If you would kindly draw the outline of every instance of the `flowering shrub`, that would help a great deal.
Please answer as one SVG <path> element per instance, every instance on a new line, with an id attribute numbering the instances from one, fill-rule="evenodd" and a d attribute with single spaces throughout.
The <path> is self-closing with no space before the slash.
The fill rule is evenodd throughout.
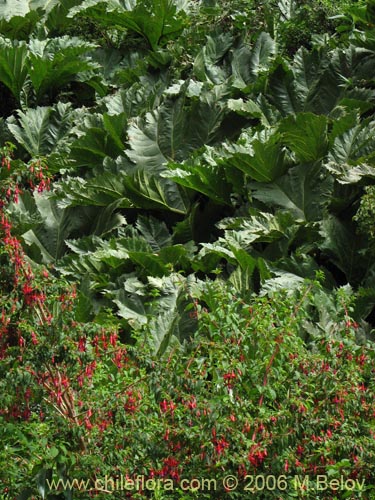
<path id="1" fill-rule="evenodd" d="M 28 166 L 12 159 L 12 146 L 3 149 L 3 188 L 0 225 L 1 293 L 0 340 L 0 412 L 2 448 L 0 455 L 1 498 L 106 498 L 110 492 L 114 498 L 230 498 L 243 498 L 244 491 L 251 491 L 256 498 L 263 498 L 267 487 L 267 498 L 280 498 L 286 490 L 291 497 L 320 498 L 314 478 L 325 477 L 339 481 L 357 498 L 365 498 L 373 483 L 375 449 L 374 346 L 365 339 L 363 328 L 351 318 L 355 296 L 344 288 L 337 290 L 327 309 L 332 318 L 323 322 L 320 305 L 327 297 L 318 282 L 307 283 L 294 293 L 280 292 L 244 300 L 222 283 L 200 284 L 188 307 L 198 326 L 188 341 L 178 347 L 171 344 L 162 356 L 156 356 L 148 324 L 133 332 L 133 344 L 124 346 L 115 320 L 107 325 L 77 322 L 75 315 L 76 294 L 75 287 L 54 276 L 53 270 L 30 264 L 7 216 L 7 203 L 16 201 L 16 189 Z M 28 188 L 45 189 L 40 162 L 29 180 Z M 338 498 L 337 489 L 331 488 L 323 498 Z M 19 173 L 12 172 L 13 162 Z"/>
<path id="2" fill-rule="evenodd" d="M 61 292 L 61 284 L 45 272 L 42 280 L 50 292 L 41 301 L 41 280 L 38 285 L 37 300 L 26 298 L 3 310 L 2 324 L 1 401 L 2 439 L 17 468 L 1 467 L 5 498 L 40 498 L 69 498 L 106 498 L 109 493 L 118 498 L 242 498 L 253 477 L 274 477 L 278 487 L 267 491 L 267 498 L 281 498 L 285 491 L 300 498 L 320 498 L 313 479 L 326 474 L 330 479 L 343 478 L 357 486 L 355 498 L 365 498 L 372 484 L 375 447 L 374 418 L 374 350 L 370 343 L 358 343 L 359 325 L 350 318 L 351 299 L 343 289 L 336 294 L 336 308 L 339 319 L 327 332 L 316 327 L 308 343 L 302 339 L 311 328 L 316 294 L 322 293 L 318 283 L 307 284 L 299 294 L 292 296 L 280 291 L 273 296 L 242 300 L 221 284 L 205 286 L 191 313 L 198 318 L 198 329 L 184 346 L 170 349 L 162 358 L 154 357 L 147 327 L 135 333 L 134 344 L 124 348 L 115 330 L 74 322 L 74 290 Z M 238 479 L 236 492 L 222 482 L 229 474 Z M 253 491 L 255 498 L 266 498 L 258 480 L 258 490 Z M 327 490 L 323 498 L 341 498 L 332 490 Z M 210 480 L 211 490 L 205 492 L 203 480 Z M 65 481 L 74 480 L 70 494 Z M 13 341 L 9 341 L 10 324 L 14 330 Z M 34 314 L 42 306 L 45 316 Z M 310 479 L 309 488 L 303 481 L 307 475 Z"/>

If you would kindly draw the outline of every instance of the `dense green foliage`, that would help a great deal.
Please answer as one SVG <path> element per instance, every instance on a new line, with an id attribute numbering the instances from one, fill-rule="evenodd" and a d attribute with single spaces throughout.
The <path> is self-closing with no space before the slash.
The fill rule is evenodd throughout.
<path id="1" fill-rule="evenodd" d="M 128 498 L 243 498 L 248 474 L 279 477 L 278 489 L 253 491 L 255 498 L 374 498 L 374 353 L 372 329 L 375 315 L 374 202 L 375 3 L 310 0 L 255 1 L 173 0 L 19 0 L 5 3 L 0 10 L 0 297 L 0 419 L 3 448 L 0 454 L 0 499 L 108 498 L 102 481 L 138 477 L 171 481 L 174 490 L 127 492 Z M 296 475 L 315 477 L 319 473 L 358 482 L 356 491 L 302 491 L 292 484 Z M 181 479 L 209 478 L 221 486 L 209 493 L 193 487 L 181 489 Z M 85 480 L 92 492 L 50 487 L 50 480 Z M 237 492 L 222 489 L 222 479 L 232 473 L 239 481 Z M 112 497 L 126 498 L 117 490 Z"/>

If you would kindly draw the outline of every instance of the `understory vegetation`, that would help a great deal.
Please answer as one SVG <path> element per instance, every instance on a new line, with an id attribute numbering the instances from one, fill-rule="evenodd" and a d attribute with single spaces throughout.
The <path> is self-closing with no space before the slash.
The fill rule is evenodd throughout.
<path id="1" fill-rule="evenodd" d="M 153 499 L 293 499 L 375 499 L 375 474 L 375 1 L 203 0 L 17 0 L 0 3 L 0 453 L 0 500 Z"/>

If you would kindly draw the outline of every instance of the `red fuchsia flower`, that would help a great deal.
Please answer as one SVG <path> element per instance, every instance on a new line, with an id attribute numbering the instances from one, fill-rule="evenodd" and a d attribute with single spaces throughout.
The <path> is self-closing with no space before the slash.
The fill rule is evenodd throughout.
<path id="1" fill-rule="evenodd" d="M 6 167 L 9 171 L 11 167 L 11 163 L 9 157 L 5 156 L 3 156 L 1 161 L 1 165 L 2 167 Z"/>
<path id="2" fill-rule="evenodd" d="M 250 433 L 251 429 L 250 423 L 248 422 L 246 422 L 243 428 L 242 432 L 245 434 L 246 434 Z"/>
<path id="3" fill-rule="evenodd" d="M 112 359 L 113 362 L 117 367 L 119 369 L 123 368 L 126 364 L 127 360 L 128 362 L 127 352 L 126 348 L 118 348 L 113 358 Z"/>
<path id="4" fill-rule="evenodd" d="M 346 323 L 346 327 L 350 328 L 351 327 L 355 328 L 353 329 L 357 329 L 359 328 L 359 324 L 357 322 L 353 322 L 349 320 Z"/>
<path id="5" fill-rule="evenodd" d="M 110 424 L 110 422 L 106 420 L 102 420 L 102 421 L 98 423 L 98 428 L 100 432 L 104 432 Z"/>
<path id="6" fill-rule="evenodd" d="M 78 342 L 78 350 L 81 352 L 86 352 L 86 337 L 81 337 Z"/>
<path id="7" fill-rule="evenodd" d="M 38 186 L 37 190 L 39 194 L 40 193 L 44 191 L 49 191 L 50 189 L 50 179 L 48 178 L 46 179 L 41 179 L 38 185 Z"/>
<path id="8" fill-rule="evenodd" d="M 159 405 L 162 412 L 163 413 L 170 411 L 173 416 L 174 410 L 175 410 L 177 406 L 172 402 L 174 401 L 169 401 L 169 402 L 165 399 L 159 403 L 161 404 Z"/>
<path id="9" fill-rule="evenodd" d="M 22 413 L 22 418 L 25 420 L 29 420 L 29 419 L 31 416 L 31 411 L 28 407 L 24 409 Z"/>
<path id="10" fill-rule="evenodd" d="M 367 358 L 367 357 L 363 352 L 361 355 L 356 358 L 357 363 L 361 366 L 364 366 L 365 362 Z"/>
<path id="11" fill-rule="evenodd" d="M 195 409 L 197 406 L 197 404 L 195 396 L 191 396 L 193 397 L 186 403 L 187 408 L 191 410 Z"/>
<path id="12" fill-rule="evenodd" d="M 267 455 L 267 450 L 265 449 L 262 450 L 259 443 L 256 443 L 256 444 L 252 446 L 248 455 L 248 459 L 253 466 L 257 467 L 262 464 Z"/>
<path id="13" fill-rule="evenodd" d="M 257 432 L 258 432 L 262 433 L 265 429 L 265 427 L 262 422 L 258 427 Z"/>
<path id="14" fill-rule="evenodd" d="M 26 305 L 32 305 L 36 303 L 43 303 L 45 300 L 45 296 L 44 294 L 37 291 L 31 287 L 29 283 L 25 283 L 22 288 L 22 291 L 24 296 L 24 300 Z"/>
<path id="15" fill-rule="evenodd" d="M 91 344 L 93 348 L 94 346 L 96 356 L 99 356 L 99 337 L 97 335 L 91 340 Z"/>
<path id="16" fill-rule="evenodd" d="M 21 416 L 18 406 L 14 405 L 12 408 L 10 413 L 13 418 L 19 418 Z"/>
<path id="17" fill-rule="evenodd" d="M 108 348 L 108 345 L 107 338 L 104 332 L 102 332 L 101 337 L 102 347 L 105 352 Z"/>
<path id="18" fill-rule="evenodd" d="M 138 407 L 138 403 L 141 399 L 141 397 L 140 393 L 137 394 L 133 392 L 135 391 L 130 390 L 126 392 L 127 396 L 127 400 L 124 404 L 124 408 L 126 412 L 130 413 L 134 413 L 137 411 Z"/>
<path id="19" fill-rule="evenodd" d="M 85 371 L 85 376 L 90 379 L 90 377 L 91 379 L 96 368 L 96 361 L 94 360 L 86 366 Z"/>
<path id="20" fill-rule="evenodd" d="M 118 336 L 116 332 L 110 334 L 110 344 L 114 347 L 116 346 L 117 342 Z"/>
<path id="21" fill-rule="evenodd" d="M 37 345 L 39 342 L 35 333 L 36 332 L 31 332 L 31 336 L 32 342 L 34 345 Z"/>
<path id="22" fill-rule="evenodd" d="M 168 403 L 164 398 L 164 400 L 160 402 L 160 408 L 163 413 L 167 412 L 169 407 Z"/>
<path id="23" fill-rule="evenodd" d="M 179 441 L 176 443 L 170 442 L 169 448 L 174 452 L 180 451 L 182 449 L 182 445 L 180 441 Z"/>
<path id="24" fill-rule="evenodd" d="M 232 389 L 233 387 L 233 383 L 237 376 L 233 370 L 232 371 L 224 374 L 223 377 L 225 385 L 229 388 L 227 389 Z"/>
<path id="25" fill-rule="evenodd" d="M 335 395 L 335 396 L 332 401 L 333 403 L 337 404 L 341 404 L 345 402 L 345 400 L 339 395 Z"/>
<path id="26" fill-rule="evenodd" d="M 239 464 L 237 472 L 239 477 L 242 478 L 246 478 L 246 477 L 248 474 L 248 472 L 244 464 Z"/>
<path id="27" fill-rule="evenodd" d="M 178 481 L 180 476 L 179 473 L 178 466 L 179 468 L 179 462 L 173 457 L 169 457 L 165 459 L 164 460 L 163 464 L 164 463 L 163 467 L 159 473 L 157 474 L 163 477 L 169 477 L 177 481 Z"/>
<path id="28" fill-rule="evenodd" d="M 220 438 L 215 440 L 214 441 L 215 450 L 218 455 L 221 455 L 224 451 L 225 449 L 229 448 L 229 442 L 227 442 L 224 438 Z"/>
<path id="29" fill-rule="evenodd" d="M 91 430 L 94 427 L 89 418 L 86 417 L 84 420 L 84 424 L 87 430 Z"/>
<path id="30" fill-rule="evenodd" d="M 314 434 L 311 436 L 311 439 L 313 442 L 322 441 L 322 438 L 318 437 Z"/>

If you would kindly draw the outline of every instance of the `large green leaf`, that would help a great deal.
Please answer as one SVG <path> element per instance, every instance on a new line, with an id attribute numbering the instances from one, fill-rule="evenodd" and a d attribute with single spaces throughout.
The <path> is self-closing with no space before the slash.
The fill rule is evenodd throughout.
<path id="1" fill-rule="evenodd" d="M 268 243 L 277 240 L 286 236 L 292 231 L 294 232 L 293 226 L 294 222 L 293 216 L 290 213 L 278 211 L 275 215 L 268 213 L 260 212 L 256 215 L 248 217 L 244 217 L 228 218 L 221 221 L 218 225 L 219 229 L 224 229 L 226 238 L 241 242 L 241 246 L 248 247 L 255 242 L 263 242 Z"/>
<path id="2" fill-rule="evenodd" d="M 304 111 L 311 111 L 320 114 L 328 114 L 334 106 L 341 91 L 337 81 L 331 70 L 327 69 L 329 61 L 327 52 L 323 49 L 322 51 L 315 50 L 308 52 L 303 46 L 295 55 L 293 62 L 294 85 L 296 94 Z"/>
<path id="3" fill-rule="evenodd" d="M 27 245 L 25 248 L 28 254 L 35 260 L 39 262 L 49 263 L 54 262 L 62 257 L 67 250 L 67 239 L 81 236 L 86 233 L 101 235 L 108 233 L 125 224 L 125 218 L 116 212 L 120 202 L 112 203 L 102 210 L 93 207 L 61 208 L 51 193 L 39 193 L 35 192 L 33 197 L 27 193 L 21 196 L 19 203 L 11 205 L 11 215 L 17 223 L 17 231 L 22 234 L 23 239 Z"/>
<path id="4" fill-rule="evenodd" d="M 344 50 L 336 49 L 332 56 L 331 67 L 335 74 L 340 77 L 342 81 L 348 81 L 350 79 L 355 85 L 367 83 L 369 77 L 373 72 L 375 68 L 375 60 L 373 52 L 373 48 L 368 49 L 364 47 L 355 47 L 354 45 L 350 45 Z"/>
<path id="5" fill-rule="evenodd" d="M 330 201 L 333 187 L 333 180 L 325 173 L 320 164 L 310 165 L 299 165 L 290 169 L 287 174 L 268 184 L 258 184 L 254 183 L 250 186 L 253 190 L 253 196 L 264 203 L 268 206 L 281 207 L 291 212 L 295 218 L 308 221 L 316 221 L 320 220 Z"/>
<path id="6" fill-rule="evenodd" d="M 6 39 L 0 38 L 0 81 L 10 90 L 17 101 L 20 102 L 22 98 L 22 94 L 27 76 L 28 70 L 26 62 L 27 54 L 27 47 L 25 42 L 20 41 L 11 41 Z"/>
<path id="7" fill-rule="evenodd" d="M 346 163 L 342 163 L 328 162 L 325 166 L 326 169 L 333 174 L 337 181 L 341 184 L 354 184 L 358 183 L 361 179 L 365 177 L 375 179 L 375 167 L 362 163 L 360 165 L 354 166 Z"/>
<path id="8" fill-rule="evenodd" d="M 340 164 L 346 163 L 351 164 L 357 164 L 365 162 L 375 162 L 375 143 L 374 130 L 375 122 L 373 121 L 369 122 L 365 121 L 352 127 L 335 136 L 332 147 L 328 156 L 328 160 Z"/>
<path id="9" fill-rule="evenodd" d="M 187 211 L 189 203 L 186 197 L 178 188 L 178 187 L 172 180 L 164 178 L 157 174 L 153 174 L 143 170 L 139 170 L 132 175 L 124 176 L 123 180 L 126 196 L 133 200 L 135 205 L 144 208 L 154 208 L 168 210 L 185 215 Z"/>
<path id="10" fill-rule="evenodd" d="M 244 116 L 250 117 L 263 118 L 264 115 L 262 110 L 257 103 L 250 99 L 246 101 L 242 99 L 229 99 L 227 104 L 229 109 L 235 112 Z"/>
<path id="11" fill-rule="evenodd" d="M 210 144 L 220 137 L 220 126 L 224 117 L 224 109 L 214 92 L 209 91 L 202 94 L 199 100 L 189 99 L 184 95 L 167 99 L 157 110 L 147 114 L 145 119 L 137 119 L 130 125 L 128 132 L 130 149 L 127 153 L 128 157 L 140 168 L 157 171 L 164 171 L 166 161 L 177 161 L 185 159 L 188 154 L 206 144 Z M 181 90 L 185 92 L 187 88 Z"/>
<path id="12" fill-rule="evenodd" d="M 205 45 L 198 54 L 194 62 L 194 74 L 202 81 L 208 81 L 215 84 L 222 84 L 230 78 L 231 85 L 246 92 L 250 86 L 256 82 L 259 76 L 267 71 L 271 65 L 273 57 L 276 52 L 276 46 L 274 41 L 269 34 L 263 32 L 258 36 L 254 45 L 250 48 L 246 44 L 242 43 L 232 49 L 231 57 L 229 57 L 229 50 L 234 46 L 234 38 L 228 33 L 220 33 L 213 36 L 207 36 L 207 41 Z"/>
<path id="13" fill-rule="evenodd" d="M 80 114 L 79 111 L 74 111 L 69 103 L 58 102 L 54 107 L 38 107 L 34 109 L 29 108 L 25 112 L 18 110 L 18 124 L 13 117 L 8 120 L 8 128 L 18 143 L 24 147 L 31 157 L 48 156 L 55 152 L 64 151 L 68 145 L 73 142 L 74 138 L 71 134 L 72 127 L 75 121 Z"/>
<path id="14" fill-rule="evenodd" d="M 43 26 L 47 29 L 49 33 L 56 35 L 56 32 L 61 32 L 65 26 L 71 22 L 67 17 L 69 9 L 80 4 L 82 0 L 29 0 L 30 8 L 35 11 L 36 10 L 43 13 Z"/>
<path id="15" fill-rule="evenodd" d="M 90 210 L 76 209 L 72 208 L 63 210 L 58 207 L 56 202 L 50 195 L 34 193 L 36 207 L 41 217 L 42 223 L 22 235 L 23 239 L 28 246 L 33 246 L 35 250 L 32 250 L 34 256 L 38 260 L 36 249 L 40 252 L 43 262 L 48 263 L 53 262 L 64 254 L 67 248 L 65 244 L 66 239 L 78 234 L 89 227 L 92 220 L 92 213 Z"/>
<path id="16" fill-rule="evenodd" d="M 228 63 L 223 64 L 224 57 L 226 56 L 233 43 L 233 37 L 228 33 L 221 33 L 214 36 L 208 35 L 206 44 L 199 52 L 194 62 L 194 73 L 199 80 L 204 81 L 208 81 L 214 84 L 219 84 L 224 82 L 230 75 L 230 67 Z"/>
<path id="17" fill-rule="evenodd" d="M 26 15 L 29 11 L 29 0 L 13 0 L 10 2 L 8 1 L 2 2 L 0 13 L 0 19 L 8 20 L 13 17 L 17 16 L 22 17 Z"/>
<path id="18" fill-rule="evenodd" d="M 272 59 L 276 52 L 276 44 L 269 34 L 262 32 L 258 37 L 253 47 L 250 49 L 244 45 L 233 52 L 232 68 L 233 78 L 233 86 L 240 89 L 246 89 L 247 86 L 255 82 L 259 75 L 267 71 L 271 65 Z"/>
<path id="19" fill-rule="evenodd" d="M 168 311 L 154 316 L 149 323 L 148 327 L 149 337 L 149 342 L 152 344 L 154 356 L 160 357 L 168 353 L 175 345 L 179 346 L 190 339 L 196 327 L 196 319 L 186 310 L 187 306 L 190 302 L 187 297 L 186 288 L 186 284 L 176 280 L 174 294 L 170 294 L 169 306 Z M 173 274 L 166 284 L 173 283 Z"/>
<path id="20" fill-rule="evenodd" d="M 343 221 L 332 215 L 322 221 L 320 234 L 323 238 L 323 242 L 319 245 L 321 249 L 339 269 L 343 272 L 350 283 L 359 284 L 366 274 L 372 263 L 372 257 L 368 251 L 368 242 L 354 233 L 356 232 L 354 224 L 350 221 Z"/>
<path id="21" fill-rule="evenodd" d="M 233 187 L 226 177 L 225 167 L 217 165 L 213 165 L 206 161 L 204 155 L 198 157 L 190 162 L 185 162 L 182 164 L 172 163 L 168 163 L 168 167 L 172 171 L 163 173 L 163 176 L 171 179 L 178 184 L 204 194 L 209 198 L 220 204 L 232 205 L 231 198 L 231 194 L 233 191 Z"/>
<path id="22" fill-rule="evenodd" d="M 82 12 L 108 27 L 116 27 L 122 29 L 129 29 L 143 36 L 149 43 L 151 48 L 155 50 L 182 32 L 184 26 L 186 14 L 182 7 L 186 5 L 184 2 L 171 0 L 149 0 L 120 2 L 113 0 L 109 2 L 103 2 L 103 0 L 89 0 L 76 7 L 71 10 L 69 15 L 72 17 Z"/>
<path id="23" fill-rule="evenodd" d="M 281 135 L 277 133 L 274 129 L 268 128 L 259 133 L 253 133 L 252 129 L 246 130 L 240 137 L 237 143 L 230 143 L 222 148 L 213 159 L 217 164 L 223 167 L 227 175 L 234 167 L 247 175 L 256 181 L 263 182 L 271 181 L 284 174 L 288 167 L 288 163 L 285 160 L 285 150 L 281 142 Z"/>
<path id="24" fill-rule="evenodd" d="M 309 53 L 303 48 L 297 52 L 291 65 L 287 65 L 283 60 L 276 69 L 270 76 L 268 94 L 274 104 L 284 116 L 289 114 L 293 114 L 303 111 L 311 111 L 320 114 L 328 114 L 335 105 L 341 91 L 335 78 L 332 71 L 326 69 L 328 64 L 326 57 L 322 57 L 317 51 Z"/>
<path id="25" fill-rule="evenodd" d="M 36 94 L 36 100 L 38 103 L 47 92 L 52 94 L 85 72 L 96 69 L 97 65 L 92 62 L 87 58 L 81 57 L 95 48 L 94 44 L 82 40 L 76 37 L 62 36 L 64 37 L 43 40 L 33 39 L 29 43 L 28 66 L 28 72 L 34 89 Z"/>
<path id="26" fill-rule="evenodd" d="M 172 274 L 164 278 L 149 277 L 147 290 L 140 288 L 138 283 L 135 288 L 124 282 L 124 288 L 116 292 L 116 298 L 112 301 L 118 306 L 118 314 L 125 319 L 133 326 L 146 325 L 147 337 L 146 341 L 151 345 L 154 355 L 159 357 L 170 351 L 173 346 L 179 345 L 189 338 L 196 327 L 196 319 L 190 315 L 187 306 L 189 304 L 188 291 L 194 280 L 192 277 L 186 278 L 176 274 Z M 158 298 L 150 300 L 150 293 Z"/>
<path id="27" fill-rule="evenodd" d="M 322 159 L 325 155 L 328 147 L 327 128 L 328 121 L 326 117 L 322 116 L 318 116 L 311 113 L 298 113 L 296 116 L 292 115 L 281 122 L 279 131 L 282 135 L 283 141 L 296 155 L 297 159 L 301 162 L 311 162 Z"/>
<path id="28" fill-rule="evenodd" d="M 150 80 L 144 79 L 143 78 L 142 83 L 136 82 L 129 88 L 121 89 L 115 93 L 105 97 L 103 101 L 107 110 L 107 114 L 111 116 L 119 115 L 123 115 L 134 118 L 145 114 L 145 112 L 155 109 L 160 99 L 160 97 L 165 87 L 164 83 L 160 81 L 156 84 Z"/>
<path id="29" fill-rule="evenodd" d="M 20 40 L 28 40 L 32 32 L 39 30 L 39 32 L 45 34 L 48 29 L 49 32 L 64 27 L 67 23 L 66 16 L 70 8 L 82 2 L 79 0 L 15 0 L 9 1 L 3 0 L 0 12 L 0 32 L 9 38 Z"/>
<path id="30" fill-rule="evenodd" d="M 53 95 L 57 90 L 63 87 L 69 82 L 85 75 L 87 80 L 93 76 L 87 71 L 96 69 L 97 65 L 82 56 L 93 49 L 95 45 L 74 37 L 65 36 L 60 38 L 41 40 L 34 38 L 30 40 L 28 46 L 23 42 L 9 40 L 0 38 L 0 79 L 11 91 L 18 102 L 23 102 L 29 105 L 28 100 L 34 97 L 38 104 L 46 93 Z M 30 90 L 26 91 L 25 85 L 27 78 L 31 81 L 35 96 L 30 95 Z"/>
<path id="31" fill-rule="evenodd" d="M 125 157 L 119 157 L 115 162 L 105 161 L 104 172 L 86 180 L 80 177 L 68 178 L 59 184 L 59 191 L 60 205 L 66 207 L 84 205 L 105 206 L 117 200 L 121 200 L 120 204 L 121 208 L 134 207 L 145 209 L 159 209 L 171 211 L 182 214 L 186 213 L 189 205 L 188 199 L 173 181 L 163 178 L 160 174 L 134 168 Z"/>
<path id="32" fill-rule="evenodd" d="M 59 199 L 59 205 L 62 207 L 87 206 L 97 206 L 104 207 L 116 201 L 120 203 L 119 207 L 124 208 L 135 207 L 134 203 L 128 198 L 125 197 L 123 184 L 120 178 L 115 175 L 103 175 L 94 179 L 96 180 L 88 181 L 80 177 L 67 177 L 56 185 Z"/>
<path id="33" fill-rule="evenodd" d="M 267 95 L 270 100 L 280 112 L 283 116 L 296 113 L 303 110 L 303 98 L 296 91 L 296 87 L 294 75 L 291 69 L 287 67 L 285 63 L 279 65 L 269 78 L 269 83 Z"/>
<path id="34" fill-rule="evenodd" d="M 27 41 L 30 37 L 31 33 L 35 30 L 37 24 L 40 20 L 41 16 L 39 12 L 34 11 L 30 11 L 23 15 L 15 15 L 11 17 L 6 18 L 1 18 L 2 12 L 0 12 L 0 33 L 5 37 L 12 40 L 23 40 Z"/>
<path id="35" fill-rule="evenodd" d="M 126 124 L 126 117 L 123 113 L 119 115 L 109 115 L 108 113 L 100 114 L 98 113 L 85 116 L 80 125 L 74 129 L 79 138 L 72 144 L 72 151 L 71 156 L 74 160 L 77 167 L 86 166 L 91 168 L 96 167 L 102 167 L 104 159 L 107 157 L 115 158 L 123 153 L 125 146 Z"/>
<path id="36" fill-rule="evenodd" d="M 161 248 L 169 246 L 172 242 L 171 236 L 165 223 L 158 220 L 152 217 L 139 216 L 137 220 L 136 226 L 138 230 L 145 238 L 153 251 L 154 252 L 158 252 Z"/>

